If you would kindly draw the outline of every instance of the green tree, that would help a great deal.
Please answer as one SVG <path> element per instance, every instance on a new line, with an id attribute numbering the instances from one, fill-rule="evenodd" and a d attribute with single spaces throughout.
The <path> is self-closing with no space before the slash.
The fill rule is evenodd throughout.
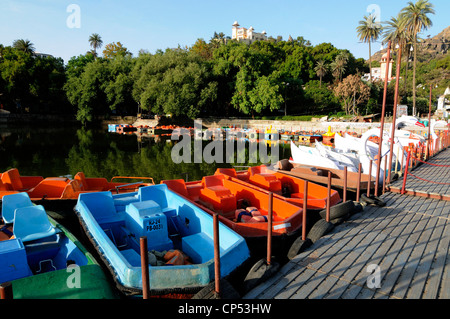
<path id="1" fill-rule="evenodd" d="M 69 101 L 77 110 L 76 118 L 84 125 L 94 120 L 96 116 L 108 114 L 108 105 L 105 92 L 104 91 L 109 79 L 109 74 L 107 65 L 108 61 L 103 59 L 99 59 L 86 64 L 79 76 L 68 76 L 68 77 L 65 87 L 66 94 Z"/>
<path id="2" fill-rule="evenodd" d="M 349 59 L 349 55 L 350 56 L 348 52 L 342 51 L 336 56 L 335 61 L 331 63 L 331 67 L 333 75 L 337 81 L 342 81 L 342 78 L 346 70 Z"/>
<path id="3" fill-rule="evenodd" d="M 413 93 L 413 115 L 417 114 L 416 113 L 416 76 L 417 56 L 417 52 L 418 34 L 432 26 L 432 22 L 428 15 L 435 14 L 434 5 L 427 0 L 419 0 L 415 3 L 410 1 L 406 7 L 402 9 L 401 13 L 400 13 L 402 21 L 405 25 L 407 31 L 411 34 L 414 52 L 413 67 L 413 85 L 412 89 Z"/>
<path id="4" fill-rule="evenodd" d="M 212 78 L 210 64 L 205 62 L 201 57 L 194 53 L 183 50 L 167 50 L 166 52 L 153 55 L 144 55 L 137 60 L 144 59 L 145 63 L 137 62 L 132 74 L 135 80 L 133 90 L 133 98 L 139 104 L 142 109 L 150 111 L 157 114 L 171 114 L 175 116 L 186 116 L 190 118 L 194 118 L 212 108 L 217 97 L 217 84 Z"/>
<path id="5" fill-rule="evenodd" d="M 30 40 L 18 39 L 13 42 L 13 47 L 16 49 L 28 54 L 33 54 L 35 53 L 35 49 L 34 45 Z"/>
<path id="6" fill-rule="evenodd" d="M 364 16 L 363 20 L 359 21 L 359 25 L 357 29 L 359 40 L 369 44 L 369 57 L 370 77 L 370 81 L 372 81 L 372 60 L 371 47 L 371 43 L 377 40 L 381 34 L 382 30 L 382 27 L 380 23 L 376 22 L 376 17 L 372 14 L 368 16 Z"/>
<path id="7" fill-rule="evenodd" d="M 321 60 L 317 62 L 315 69 L 317 75 L 320 79 L 320 87 L 322 87 L 322 81 L 323 77 L 327 74 L 328 70 L 328 66 L 325 63 L 325 61 Z"/>
<path id="8" fill-rule="evenodd" d="M 0 61 L 0 84 L 1 102 L 5 108 L 12 112 L 49 113 L 65 113 L 69 111 L 66 107 L 68 106 L 63 90 L 63 86 L 65 82 L 65 73 L 64 64 L 61 58 L 33 56 L 31 53 L 11 47 L 2 47 Z"/>
<path id="9" fill-rule="evenodd" d="M 94 56 L 97 57 L 97 49 L 101 48 L 103 44 L 103 40 L 102 40 L 100 35 L 96 33 L 93 33 L 89 38 L 89 42 L 94 51 L 93 52 Z"/>
<path id="10" fill-rule="evenodd" d="M 316 80 L 308 82 L 305 86 L 305 96 L 307 108 L 310 114 L 327 114 L 331 112 L 336 112 L 340 110 L 340 105 L 338 100 L 333 91 L 322 85 Z"/>

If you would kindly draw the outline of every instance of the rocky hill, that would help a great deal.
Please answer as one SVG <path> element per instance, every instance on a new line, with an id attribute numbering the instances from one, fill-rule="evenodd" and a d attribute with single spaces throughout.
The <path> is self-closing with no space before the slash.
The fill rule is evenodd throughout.
<path id="1" fill-rule="evenodd" d="M 427 61 L 433 59 L 438 58 L 450 52 L 450 26 L 449 26 L 436 36 L 432 37 L 429 35 L 422 39 L 418 48 L 418 60 L 423 61 Z M 387 52 L 387 49 L 385 49 L 376 53 L 372 57 L 372 61 L 380 61 L 383 54 Z"/>

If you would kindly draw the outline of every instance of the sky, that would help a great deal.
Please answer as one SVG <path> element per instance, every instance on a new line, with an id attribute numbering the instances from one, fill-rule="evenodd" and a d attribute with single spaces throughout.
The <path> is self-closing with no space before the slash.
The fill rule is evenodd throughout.
<path id="1" fill-rule="evenodd" d="M 407 0 L 253 0 L 238 1 L 208 0 L 64 0 L 0 0 L 0 44 L 11 45 L 15 39 L 28 39 L 33 43 L 37 52 L 44 53 L 63 58 L 66 64 L 71 57 L 86 53 L 90 48 L 88 39 L 91 34 L 97 33 L 102 37 L 103 45 L 114 42 L 120 42 L 136 57 L 141 49 L 153 52 L 170 48 L 192 46 L 197 39 L 201 38 L 208 42 L 217 31 L 231 37 L 232 24 L 237 20 L 242 28 L 253 26 L 256 32 L 266 31 L 268 36 L 276 38 L 281 35 L 286 41 L 291 35 L 294 39 L 301 35 L 315 45 L 328 41 L 340 49 L 348 49 L 357 58 L 369 58 L 368 45 L 358 41 L 356 30 L 359 21 L 365 16 L 375 12 L 381 21 L 387 21 L 408 4 Z M 436 14 L 430 16 L 434 26 L 421 34 L 425 38 L 429 35 L 434 36 L 450 25 L 448 15 L 450 8 L 450 0 L 429 0 L 435 7 Z M 373 53 L 381 48 L 381 41 L 373 45 Z"/>

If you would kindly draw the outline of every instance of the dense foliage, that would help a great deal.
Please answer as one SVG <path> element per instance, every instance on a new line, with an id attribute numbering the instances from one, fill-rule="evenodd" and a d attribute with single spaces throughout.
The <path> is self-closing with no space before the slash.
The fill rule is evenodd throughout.
<path id="1" fill-rule="evenodd" d="M 102 57 L 96 51 L 103 45 L 100 35 L 91 36 L 89 43 L 93 49 L 85 54 L 73 57 L 64 65 L 63 59 L 35 54 L 33 44 L 28 40 L 16 41 L 14 46 L 0 46 L 0 101 L 2 108 L 14 113 L 71 114 L 84 124 L 99 118 L 113 115 L 168 114 L 180 118 L 192 118 L 215 116 L 224 117 L 237 116 L 268 117 L 336 114 L 343 111 L 349 114 L 362 115 L 380 112 L 384 85 L 378 82 L 366 82 L 361 79 L 364 74 L 369 72 L 369 64 L 363 59 L 357 59 L 347 50 L 338 49 L 330 43 L 322 43 L 314 46 L 302 37 L 285 41 L 272 39 L 245 44 L 216 35 L 209 42 L 199 39 L 189 48 L 179 48 L 151 53 L 142 51 L 135 57 L 119 42 L 105 45 Z M 449 82 L 449 55 L 430 60 L 422 59 L 419 51 L 415 81 L 419 85 L 428 86 L 433 83 L 433 95 L 442 94 Z M 401 102 L 411 104 L 415 101 L 411 100 L 412 77 L 402 77 L 400 90 Z M 430 91 L 417 89 L 418 111 L 422 112 L 427 105 L 422 102 Z M 393 81 L 389 85 L 388 104 L 393 105 Z M 409 64 L 405 60 L 401 67 L 402 75 Z"/>

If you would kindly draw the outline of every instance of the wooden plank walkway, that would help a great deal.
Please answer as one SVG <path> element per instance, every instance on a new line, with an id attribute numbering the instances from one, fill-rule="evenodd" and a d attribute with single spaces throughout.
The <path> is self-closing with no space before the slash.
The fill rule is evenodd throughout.
<path id="1" fill-rule="evenodd" d="M 449 255 L 450 235 L 450 201 L 388 192 L 380 197 L 388 204 L 384 207 L 367 206 L 364 211 L 353 216 L 282 267 L 278 273 L 246 294 L 243 299 L 381 299 L 385 298 L 400 299 L 450 299 L 450 259 Z M 423 165 L 415 170 L 417 174 L 427 173 L 433 179 L 442 176 L 447 176 L 448 172 L 434 166 Z M 445 164 L 450 164 L 450 150 L 446 150 L 434 157 L 433 162 Z M 422 192 L 431 192 L 434 183 L 423 184 L 416 182 L 410 189 L 414 192 L 417 186 Z M 449 195 L 449 185 L 433 190 Z M 370 267 L 379 267 L 379 288 L 373 287 L 376 283 L 377 273 Z M 423 166 L 422 173 L 418 170 Z M 441 173 L 435 173 L 437 168 Z"/>
<path id="2" fill-rule="evenodd" d="M 450 171 L 449 167 L 444 167 L 423 164 L 413 169 L 412 174 L 428 181 L 425 181 L 413 176 L 408 176 L 406 186 L 407 194 L 426 197 L 446 200 L 450 200 L 450 186 L 446 183 L 450 183 Z M 450 150 L 446 149 L 429 160 L 428 163 L 439 165 L 450 165 Z M 389 186 L 390 191 L 400 193 L 402 187 L 403 179 L 401 178 Z"/>

